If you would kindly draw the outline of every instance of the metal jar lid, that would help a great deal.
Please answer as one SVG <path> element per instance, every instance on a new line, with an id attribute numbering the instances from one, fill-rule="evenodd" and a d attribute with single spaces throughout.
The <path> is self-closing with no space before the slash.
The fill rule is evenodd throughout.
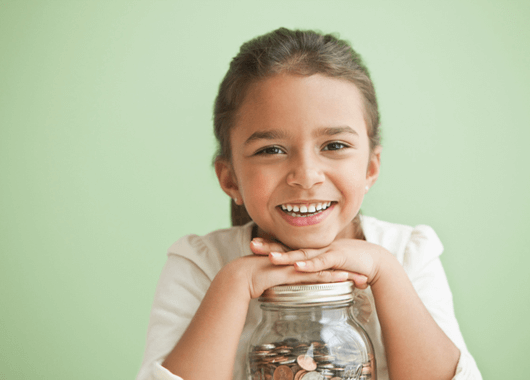
<path id="1" fill-rule="evenodd" d="M 353 281 L 344 281 L 346 282 L 328 283 L 302 284 L 276 286 L 268 289 L 260 296 L 259 301 L 276 305 L 285 306 L 298 306 L 320 304 L 332 304 L 349 302 L 353 300 Z"/>

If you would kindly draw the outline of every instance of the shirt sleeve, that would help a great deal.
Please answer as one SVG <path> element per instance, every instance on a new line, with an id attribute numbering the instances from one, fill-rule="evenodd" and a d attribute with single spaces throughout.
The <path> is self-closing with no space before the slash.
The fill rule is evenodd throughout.
<path id="1" fill-rule="evenodd" d="M 430 226 L 420 225 L 415 227 L 411 234 L 410 240 L 405 249 L 403 266 L 409 276 L 416 291 L 428 310 L 440 327 L 460 350 L 460 356 L 455 375 L 452 380 L 482 380 L 482 377 L 474 360 L 467 348 L 459 328 L 454 311 L 452 294 L 441 262 L 439 257 L 443 251 L 443 247 L 437 235 Z"/>
<path id="2" fill-rule="evenodd" d="M 182 380 L 182 378 L 173 374 L 165 368 L 161 364 L 183 334 L 199 306 L 211 282 L 210 278 L 200 265 L 200 260 L 193 260 L 194 252 L 198 249 L 188 239 L 179 243 L 177 247 L 173 246 L 174 250 L 183 254 L 168 253 L 168 258 L 162 271 L 157 287 L 151 311 L 146 341 L 146 346 L 143 361 L 136 380 Z"/>

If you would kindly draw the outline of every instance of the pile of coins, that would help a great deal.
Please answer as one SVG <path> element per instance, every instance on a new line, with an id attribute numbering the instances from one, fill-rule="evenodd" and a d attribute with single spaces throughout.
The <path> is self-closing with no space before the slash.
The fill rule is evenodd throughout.
<path id="1" fill-rule="evenodd" d="M 303 342 L 292 338 L 277 342 L 262 344 L 252 347 L 249 358 L 250 380 L 371 380 L 375 380 L 372 376 L 374 365 L 373 356 L 370 355 L 368 362 L 362 363 L 359 357 L 354 354 L 358 351 L 350 347 L 335 347 L 332 351 L 328 345 L 321 341 Z"/>

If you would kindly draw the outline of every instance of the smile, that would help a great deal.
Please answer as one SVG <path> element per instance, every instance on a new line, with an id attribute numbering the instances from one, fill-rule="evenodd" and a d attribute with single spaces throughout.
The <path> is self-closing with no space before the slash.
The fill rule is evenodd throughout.
<path id="1" fill-rule="evenodd" d="M 324 202 L 304 204 L 284 204 L 280 205 L 282 211 L 289 215 L 293 217 L 306 217 L 315 215 L 327 209 L 331 206 L 332 202 L 330 201 L 328 202 Z"/>
<path id="2" fill-rule="evenodd" d="M 317 225 L 326 219 L 328 215 L 330 215 L 338 202 L 317 202 L 315 203 L 281 204 L 278 208 L 279 212 L 283 219 L 289 224 L 296 227 L 303 227 Z"/>

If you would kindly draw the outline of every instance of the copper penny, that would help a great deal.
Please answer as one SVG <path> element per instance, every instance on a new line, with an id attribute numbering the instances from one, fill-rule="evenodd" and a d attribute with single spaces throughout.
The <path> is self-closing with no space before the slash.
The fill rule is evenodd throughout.
<path id="1" fill-rule="evenodd" d="M 301 377 L 309 371 L 301 370 L 297 372 L 294 378 L 294 380 L 300 380 Z"/>
<path id="2" fill-rule="evenodd" d="M 317 367 L 316 363 L 312 357 L 305 355 L 299 355 L 297 358 L 297 362 L 301 368 L 308 371 L 312 371 L 316 369 Z"/>
<path id="3" fill-rule="evenodd" d="M 371 372 L 371 366 L 363 366 L 362 370 L 362 374 L 371 374 L 372 370 Z"/>
<path id="4" fill-rule="evenodd" d="M 275 370 L 273 375 L 273 379 L 276 380 L 293 380 L 294 376 L 293 373 L 290 368 L 286 365 L 279 365 Z"/>
<path id="5" fill-rule="evenodd" d="M 290 365 L 291 369 L 293 372 L 295 374 L 302 369 L 301 368 L 296 362 L 296 358 L 294 363 Z"/>

